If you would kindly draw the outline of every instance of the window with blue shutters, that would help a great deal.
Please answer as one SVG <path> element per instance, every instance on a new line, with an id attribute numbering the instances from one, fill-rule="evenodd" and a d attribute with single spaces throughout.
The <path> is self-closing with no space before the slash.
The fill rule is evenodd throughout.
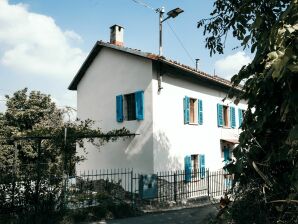
<path id="1" fill-rule="evenodd" d="M 128 94 L 120 95 L 116 96 L 116 118 L 117 122 L 122 122 L 125 120 L 129 120 L 127 121 L 134 120 L 144 120 L 144 91 L 136 91 L 138 92 Z"/>
<path id="2" fill-rule="evenodd" d="M 218 127 L 232 128 L 236 128 L 236 116 L 235 107 L 231 106 L 229 107 L 225 105 L 219 104 L 217 104 L 217 121 Z"/>
<path id="3" fill-rule="evenodd" d="M 185 182 L 187 183 L 191 181 L 191 174 L 192 176 L 191 171 L 191 156 L 185 156 L 184 160 L 185 170 Z"/>
<path id="4" fill-rule="evenodd" d="M 202 125 L 203 123 L 203 104 L 202 100 L 194 98 L 191 98 L 187 96 L 185 96 L 183 100 L 184 119 L 184 124 L 198 124 Z"/>
<path id="5" fill-rule="evenodd" d="M 236 126 L 236 121 L 235 108 L 231 106 L 230 109 L 230 120 L 231 128 L 235 128 Z"/>

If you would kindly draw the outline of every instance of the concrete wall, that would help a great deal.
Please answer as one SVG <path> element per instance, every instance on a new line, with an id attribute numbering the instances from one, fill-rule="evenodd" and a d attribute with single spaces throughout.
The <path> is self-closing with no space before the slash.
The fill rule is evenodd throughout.
<path id="1" fill-rule="evenodd" d="M 89 144 L 87 146 L 87 160 L 81 163 L 77 166 L 77 170 L 87 170 L 105 168 L 134 168 L 135 171 L 149 173 L 153 173 L 153 152 L 152 119 L 152 65 L 151 61 L 146 59 L 107 48 L 103 48 L 95 59 L 78 85 L 77 96 L 78 117 L 81 119 L 91 119 L 96 121 L 96 126 L 101 128 L 104 131 L 125 127 L 133 133 L 141 134 L 126 141 L 120 140 L 106 144 L 99 149 Z M 116 120 L 116 95 L 132 93 L 139 90 L 144 90 L 145 119 L 142 121 L 125 121 L 119 124 Z"/>
<path id="2" fill-rule="evenodd" d="M 238 139 L 239 131 L 238 112 L 238 108 L 246 109 L 244 102 L 239 103 L 236 107 L 229 99 L 224 102 L 225 105 L 233 105 L 236 109 L 236 129 L 217 127 L 217 103 L 222 103 L 222 99 L 226 96 L 226 92 L 218 88 L 192 80 L 188 80 L 181 76 L 174 74 L 167 74 L 163 76 L 162 89 L 158 95 L 158 87 L 156 71 L 153 76 L 153 129 L 154 151 L 154 172 L 175 169 L 184 169 L 184 156 L 194 154 L 205 154 L 205 159 L 206 167 L 212 170 L 216 170 L 223 167 L 223 153 L 220 139 Z M 203 100 L 203 125 L 194 125 L 184 124 L 183 99 L 186 96 Z"/>

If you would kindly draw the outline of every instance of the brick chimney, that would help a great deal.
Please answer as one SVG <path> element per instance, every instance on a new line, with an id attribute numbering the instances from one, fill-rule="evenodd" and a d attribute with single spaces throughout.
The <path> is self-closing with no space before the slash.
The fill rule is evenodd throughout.
<path id="1" fill-rule="evenodd" d="M 118 46 L 123 46 L 124 44 L 123 38 L 124 28 L 122 26 L 118 25 L 114 24 L 116 25 L 111 26 L 110 29 L 110 43 Z"/>

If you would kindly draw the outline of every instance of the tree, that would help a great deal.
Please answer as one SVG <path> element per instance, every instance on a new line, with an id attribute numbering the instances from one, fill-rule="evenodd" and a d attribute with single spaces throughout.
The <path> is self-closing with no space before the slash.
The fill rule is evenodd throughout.
<path id="1" fill-rule="evenodd" d="M 242 92 L 238 92 L 231 89 L 228 96 L 237 102 L 244 99 L 248 105 L 242 126 L 243 131 L 240 135 L 239 144 L 233 152 L 235 160 L 227 167 L 230 173 L 234 174 L 234 201 L 226 214 L 229 220 L 239 223 L 297 223 L 298 193 L 298 167 L 297 163 L 298 143 L 298 65 L 297 57 L 298 49 L 298 0 L 230 0 L 224 1 L 216 0 L 210 18 L 198 21 L 198 27 L 203 27 L 206 38 L 206 47 L 210 50 L 210 54 L 223 53 L 225 40 L 229 33 L 239 41 L 242 48 L 251 47 L 251 52 L 255 54 L 253 61 L 248 65 L 243 67 L 231 80 L 234 86 L 244 83 Z"/>
<path id="2" fill-rule="evenodd" d="M 36 91 L 29 92 L 26 88 L 16 92 L 11 96 L 6 96 L 6 103 L 7 109 L 4 113 L 0 113 L 0 209 L 10 208 L 22 205 L 21 208 L 28 212 L 32 211 L 36 212 L 53 210 L 63 202 L 62 193 L 63 176 L 73 174 L 75 163 L 85 158 L 76 155 L 76 144 L 80 147 L 84 148 L 84 139 L 98 146 L 109 141 L 114 141 L 121 137 L 132 135 L 126 129 L 114 130 L 104 134 L 100 129 L 93 129 L 94 122 L 90 120 L 72 122 L 70 121 L 65 121 L 64 116 L 69 110 L 65 109 L 58 109 L 56 105 L 49 96 Z"/>

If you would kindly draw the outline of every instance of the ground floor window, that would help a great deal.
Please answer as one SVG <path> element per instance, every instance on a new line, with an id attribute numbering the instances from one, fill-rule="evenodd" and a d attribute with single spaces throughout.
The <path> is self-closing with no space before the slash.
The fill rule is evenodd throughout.
<path id="1" fill-rule="evenodd" d="M 191 159 L 192 165 L 193 175 L 191 176 L 196 177 L 197 177 L 198 173 L 198 154 L 194 154 L 196 155 L 191 155 Z"/>

